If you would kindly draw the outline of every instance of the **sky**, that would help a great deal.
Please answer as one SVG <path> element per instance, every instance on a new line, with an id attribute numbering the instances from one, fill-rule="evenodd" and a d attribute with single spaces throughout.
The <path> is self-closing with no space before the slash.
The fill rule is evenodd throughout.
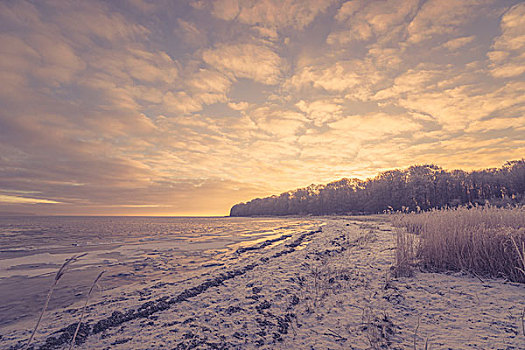
<path id="1" fill-rule="evenodd" d="M 448 169 L 477 169 L 500 166 L 507 161 L 525 157 L 525 2 L 513 0 L 329 0 L 59 1 L 9 1 L 0 1 L 0 212 L 60 215 L 227 215 L 232 204 L 317 183 L 324 183 L 346 177 L 368 178 L 389 169 L 432 163 Z"/>

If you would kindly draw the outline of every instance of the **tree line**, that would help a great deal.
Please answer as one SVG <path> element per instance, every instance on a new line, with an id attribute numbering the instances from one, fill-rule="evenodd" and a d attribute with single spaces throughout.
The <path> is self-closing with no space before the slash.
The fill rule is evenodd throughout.
<path id="1" fill-rule="evenodd" d="M 230 216 L 291 215 L 363 214 L 382 213 L 386 211 L 416 211 L 434 208 L 451 207 L 468 204 L 490 204 L 500 206 L 511 204 L 525 204 L 525 159 L 506 162 L 502 167 L 469 172 L 461 170 L 448 171 L 436 165 L 415 165 L 408 168 L 385 171 L 373 178 L 365 180 L 344 178 L 324 185 L 313 185 L 264 198 L 258 198 L 245 203 L 236 204 L 231 208 Z"/>

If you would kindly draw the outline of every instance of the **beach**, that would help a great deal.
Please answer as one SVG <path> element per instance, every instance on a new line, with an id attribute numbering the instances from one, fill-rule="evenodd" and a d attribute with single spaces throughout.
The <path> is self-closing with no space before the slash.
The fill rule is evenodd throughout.
<path id="1" fill-rule="evenodd" d="M 395 262 L 396 229 L 390 224 L 387 216 L 345 217 L 317 217 L 314 228 L 289 230 L 237 247 L 228 259 L 197 273 L 181 276 L 167 275 L 149 282 L 133 283 L 96 291 L 86 310 L 85 323 L 77 337 L 79 349 L 380 349 L 421 349 L 521 349 L 525 343 L 523 321 L 525 285 L 498 279 L 485 279 L 462 273 L 432 273 L 415 270 L 411 277 L 395 277 L 392 268 Z M 70 305 L 53 309 L 47 313 L 35 337 L 34 349 L 58 349 L 66 346 L 78 321 L 84 300 L 80 297 Z M 20 349 L 29 337 L 36 318 L 27 317 L 0 328 L 0 346 L 7 349 Z"/>

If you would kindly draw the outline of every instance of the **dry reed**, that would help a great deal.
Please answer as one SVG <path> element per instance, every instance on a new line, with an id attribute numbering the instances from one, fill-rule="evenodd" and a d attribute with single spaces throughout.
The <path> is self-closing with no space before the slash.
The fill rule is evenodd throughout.
<path id="1" fill-rule="evenodd" d="M 525 207 L 501 208 L 487 206 L 485 207 L 461 208 L 441 210 L 435 210 L 421 213 L 397 214 L 393 220 L 395 225 L 405 229 L 398 232 L 398 237 L 396 255 L 398 262 L 402 267 L 407 265 L 409 261 L 415 261 L 422 267 L 428 270 L 437 271 L 449 270 L 456 271 L 467 271 L 476 275 L 507 278 L 508 280 L 525 283 Z"/>
<path id="2" fill-rule="evenodd" d="M 416 239 L 413 234 L 408 233 L 400 231 L 397 235 L 396 240 L 397 242 L 395 254 L 396 262 L 393 272 L 395 277 L 411 277 L 413 273 L 412 268 L 415 260 L 416 252 L 415 248 L 416 246 Z"/>
<path id="3" fill-rule="evenodd" d="M 47 308 L 53 292 L 59 281 L 65 273 L 68 266 L 87 254 L 86 253 L 79 255 L 75 255 L 65 260 L 65 261 L 59 269 L 56 274 L 51 287 L 49 291 L 43 307 L 36 324 L 30 337 L 25 347 L 27 350 L 31 344 L 45 312 Z"/>
<path id="4" fill-rule="evenodd" d="M 85 313 L 86 308 L 88 304 L 89 300 L 90 297 L 94 288 L 99 280 L 105 272 L 105 269 L 98 274 L 98 275 L 93 282 L 87 295 L 85 303 L 82 309 L 81 316 L 76 328 L 69 347 L 69 350 L 73 349 L 77 335 L 81 326 Z"/>

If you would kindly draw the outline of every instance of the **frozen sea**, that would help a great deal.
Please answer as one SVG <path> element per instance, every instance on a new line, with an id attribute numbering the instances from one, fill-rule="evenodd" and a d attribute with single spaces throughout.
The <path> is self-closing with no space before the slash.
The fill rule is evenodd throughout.
<path id="1" fill-rule="evenodd" d="M 212 217 L 34 217 L 0 217 L 0 307 L 0 327 L 24 318 L 35 316 L 39 311 L 57 270 L 65 260 L 75 254 L 88 253 L 85 257 L 74 263 L 60 282 L 50 303 L 49 309 L 67 306 L 83 297 L 95 276 L 102 270 L 107 270 L 99 285 L 107 289 L 116 288 L 125 284 L 138 284 L 161 280 L 165 281 L 180 280 L 203 273 L 209 268 L 227 264 L 236 258 L 236 251 L 241 247 L 249 246 L 290 233 L 306 231 L 316 228 L 320 222 L 314 218 L 246 218 Z"/>

